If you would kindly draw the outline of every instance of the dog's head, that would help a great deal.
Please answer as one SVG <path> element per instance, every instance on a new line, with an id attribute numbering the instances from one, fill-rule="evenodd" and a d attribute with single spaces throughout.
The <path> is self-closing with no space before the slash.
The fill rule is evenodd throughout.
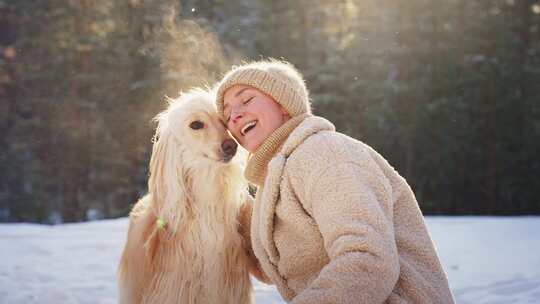
<path id="1" fill-rule="evenodd" d="M 158 122 L 158 128 L 156 134 L 155 143 L 162 141 L 170 141 L 170 143 L 178 146 L 181 153 L 186 160 L 199 162 L 210 161 L 228 163 L 236 154 L 238 145 L 231 136 L 217 114 L 214 103 L 214 93 L 200 89 L 194 89 L 182 94 L 177 99 L 171 99 L 168 109 L 158 115 L 156 119 Z"/>

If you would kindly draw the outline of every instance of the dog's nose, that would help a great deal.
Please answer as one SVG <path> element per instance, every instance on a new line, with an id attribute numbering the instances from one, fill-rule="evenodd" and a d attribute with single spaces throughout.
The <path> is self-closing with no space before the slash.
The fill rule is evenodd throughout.
<path id="1" fill-rule="evenodd" d="M 232 139 L 227 139 L 222 143 L 221 147 L 223 151 L 225 154 L 226 155 L 230 157 L 234 156 L 237 150 L 237 143 Z"/>

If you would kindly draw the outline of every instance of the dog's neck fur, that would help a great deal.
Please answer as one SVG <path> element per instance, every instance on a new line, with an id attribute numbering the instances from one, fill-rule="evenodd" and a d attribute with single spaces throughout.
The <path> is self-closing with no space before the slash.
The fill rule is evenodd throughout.
<path id="1" fill-rule="evenodd" d="M 246 184 L 242 172 L 243 168 L 235 164 L 222 165 L 210 164 L 206 165 L 199 164 L 194 168 L 184 168 L 185 182 L 184 200 L 176 202 L 178 210 L 177 217 L 170 220 L 165 231 L 158 231 L 156 238 L 160 243 L 157 247 L 153 263 L 159 274 L 148 284 L 153 293 L 149 294 L 146 303 L 171 303 L 181 299 L 180 303 L 224 303 L 223 299 L 239 298 L 239 294 L 248 287 L 244 286 L 227 286 L 233 282 L 249 283 L 249 277 L 246 273 L 247 269 L 239 269 L 233 273 L 224 267 L 228 265 L 240 264 L 243 257 L 242 241 L 237 228 L 237 214 L 247 192 L 245 188 Z M 193 278 L 206 282 L 202 285 L 193 283 Z M 203 285 L 212 287 L 202 290 Z M 248 278 L 245 282 L 238 277 Z M 216 286 L 227 287 L 221 290 Z"/>
<path id="2" fill-rule="evenodd" d="M 236 164 L 229 164 L 220 166 L 210 165 L 204 167 L 202 166 L 192 170 L 188 169 L 187 188 L 188 198 L 193 201 L 188 202 L 192 217 L 198 217 L 205 216 L 212 217 L 216 220 L 234 221 L 239 207 L 242 202 L 242 197 L 245 193 L 247 185 L 243 179 L 242 168 Z M 235 180 L 235 184 L 230 183 Z"/>

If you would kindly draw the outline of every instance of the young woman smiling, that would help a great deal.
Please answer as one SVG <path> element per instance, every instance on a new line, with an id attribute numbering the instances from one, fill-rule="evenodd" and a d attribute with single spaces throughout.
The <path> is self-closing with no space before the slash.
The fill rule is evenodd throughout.
<path id="1" fill-rule="evenodd" d="M 262 273 L 255 272 L 260 279 L 275 284 L 285 300 L 294 304 L 335 303 L 454 303 L 447 280 L 414 195 L 407 183 L 388 163 L 383 157 L 366 144 L 335 131 L 333 124 L 323 118 L 312 115 L 308 92 L 301 75 L 293 66 L 285 62 L 271 60 L 249 63 L 232 69 L 218 85 L 216 105 L 228 128 L 237 141 L 251 153 L 245 172 L 246 179 L 258 187 L 253 208 L 248 207 L 240 220 L 248 248 L 255 255 Z"/>

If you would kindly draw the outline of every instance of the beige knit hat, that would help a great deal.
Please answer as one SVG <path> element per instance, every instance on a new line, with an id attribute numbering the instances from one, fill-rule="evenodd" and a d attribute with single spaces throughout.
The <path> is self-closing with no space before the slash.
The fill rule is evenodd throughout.
<path id="1" fill-rule="evenodd" d="M 308 95 L 308 92 L 301 74 L 288 62 L 271 59 L 248 63 L 240 66 L 233 67 L 224 77 L 218 86 L 216 101 L 218 113 L 223 116 L 224 95 L 227 90 L 235 85 L 241 84 L 251 86 L 270 96 L 286 110 L 291 117 L 294 117 L 306 113 L 311 114 L 311 106 Z"/>

